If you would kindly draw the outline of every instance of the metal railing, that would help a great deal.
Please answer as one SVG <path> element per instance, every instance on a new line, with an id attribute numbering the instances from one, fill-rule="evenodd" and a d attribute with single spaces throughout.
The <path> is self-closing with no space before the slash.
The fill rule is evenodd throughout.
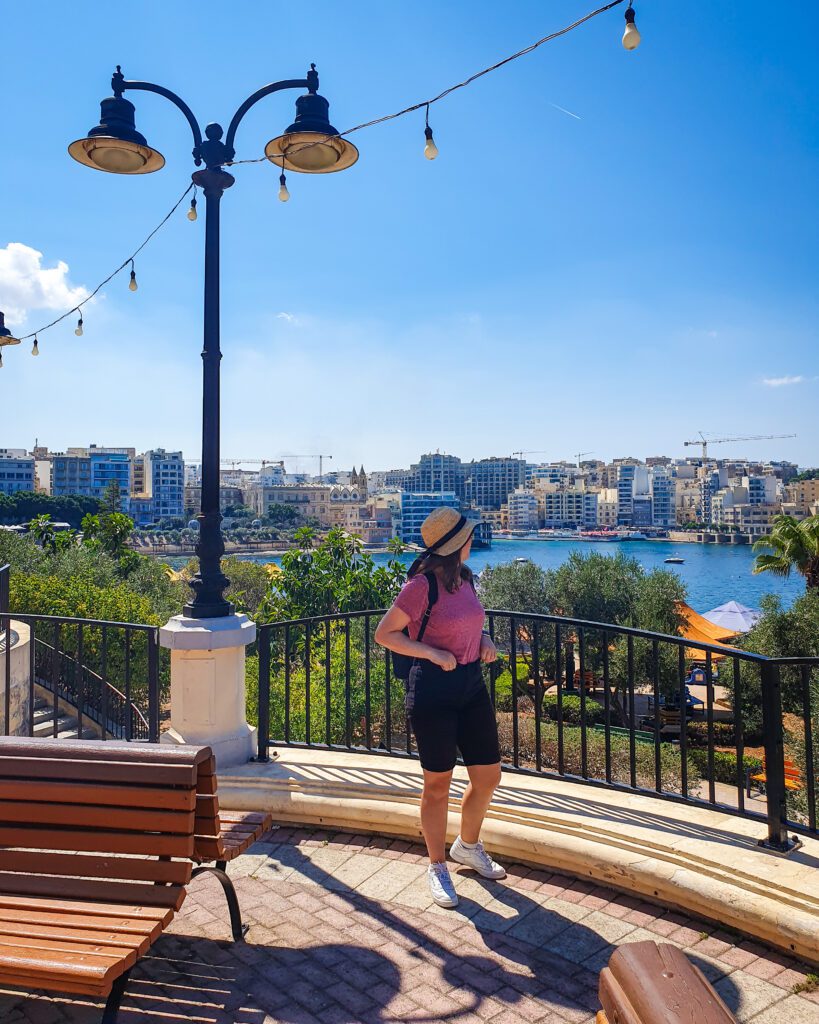
<path id="1" fill-rule="evenodd" d="M 168 676 L 167 666 L 161 664 L 158 627 L 141 624 L 9 612 L 9 567 L 0 567 L 0 637 L 12 636 L 11 620 L 29 626 L 28 664 L 25 673 L 28 691 L 25 695 L 26 720 L 22 725 L 24 734 L 35 735 L 35 706 L 39 688 L 47 694 L 52 725 L 46 732 L 57 737 L 60 722 L 66 713 L 76 719 L 76 734 L 79 738 L 90 724 L 103 740 L 112 737 L 129 740 L 159 741 L 159 728 L 161 693 Z M 4 661 L 3 697 L 4 705 L 3 732 L 9 734 L 12 721 L 12 658 L 7 651 Z"/>
<path id="2" fill-rule="evenodd" d="M 498 661 L 483 670 L 496 713 L 505 770 L 555 777 L 719 809 L 767 823 L 769 846 L 783 851 L 793 845 L 788 831 L 817 834 L 817 776 L 819 760 L 814 738 L 819 727 L 819 658 L 773 659 L 746 651 L 632 628 L 553 616 L 490 610 L 487 625 L 499 651 Z M 417 751 L 404 710 L 403 683 L 393 677 L 389 653 L 374 643 L 374 630 L 384 611 L 366 611 L 264 624 L 258 630 L 258 693 L 253 695 L 255 663 L 250 659 L 251 710 L 257 710 L 259 760 L 267 759 L 270 745 L 288 745 L 416 757 Z"/>

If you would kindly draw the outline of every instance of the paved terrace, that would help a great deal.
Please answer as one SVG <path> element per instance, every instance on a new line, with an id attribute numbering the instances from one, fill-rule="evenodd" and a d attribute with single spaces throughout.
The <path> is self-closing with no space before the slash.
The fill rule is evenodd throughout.
<path id="1" fill-rule="evenodd" d="M 757 1024 L 818 1024 L 819 992 L 794 992 L 806 983 L 808 969 L 797 961 L 702 921 L 567 875 L 510 864 L 507 880 L 488 883 L 462 867 L 455 878 L 462 902 L 456 911 L 436 908 L 427 895 L 423 849 L 409 841 L 298 827 L 277 827 L 230 867 L 250 929 L 245 944 L 230 943 L 226 908 L 218 881 L 207 876 L 197 879 L 172 926 L 134 970 L 121 1011 L 121 1024 L 174 1024 L 179 1021 L 221 1024 L 385 1024 L 391 1022 L 474 1024 L 593 1024 L 597 1003 L 597 974 L 617 945 L 648 939 L 670 942 L 682 948 L 705 973 L 741 1021 Z M 0 1020 L 5 1024 L 99 1024 L 100 1009 L 81 998 L 72 1001 L 0 991 Z"/>

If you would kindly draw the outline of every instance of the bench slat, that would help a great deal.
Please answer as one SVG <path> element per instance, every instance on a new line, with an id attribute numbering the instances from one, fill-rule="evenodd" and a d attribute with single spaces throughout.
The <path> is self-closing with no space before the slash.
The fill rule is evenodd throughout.
<path id="1" fill-rule="evenodd" d="M 68 995 L 83 995 L 98 999 L 102 999 L 108 996 L 117 975 L 113 974 L 107 979 L 96 981 L 92 978 L 84 981 L 75 979 L 62 978 L 53 980 L 40 977 L 34 982 L 30 983 L 21 979 L 20 974 L 4 972 L 0 967 L 0 988 L 26 992 L 32 988 L 36 988 Z"/>
<path id="2" fill-rule="evenodd" d="M 112 740 L 103 742 L 98 741 L 73 740 L 68 748 L 63 740 L 48 738 L 34 738 L 0 737 L 0 756 L 12 756 L 38 758 L 46 757 L 70 760 L 134 762 L 173 765 L 195 765 L 215 762 L 211 748 L 192 745 L 173 745 L 145 744 Z"/>
<path id="3" fill-rule="evenodd" d="M 186 894 L 185 887 L 169 885 L 43 876 L 26 876 L 0 872 L 0 890 L 7 895 L 16 894 L 39 897 L 52 897 L 64 900 L 91 900 L 98 899 L 113 903 L 120 901 L 131 904 L 139 904 L 149 907 L 159 907 L 178 910 Z"/>
<path id="4" fill-rule="evenodd" d="M 0 942 L 0 970 L 18 972 L 22 976 L 36 977 L 39 973 L 48 978 L 58 978 L 67 976 L 92 977 L 102 980 L 120 964 L 128 960 L 129 956 L 97 956 L 89 953 L 67 952 L 27 949 L 19 950 L 13 946 Z M 126 968 L 115 973 L 122 973 Z"/>
<path id="5" fill-rule="evenodd" d="M 122 919 L 131 919 L 137 922 L 158 922 L 164 929 L 173 918 L 173 913 L 169 910 L 157 907 L 89 901 L 79 901 L 61 898 L 45 899 L 38 897 L 28 897 L 17 894 L 5 894 L 0 890 L 0 915 L 7 909 L 15 911 L 22 908 L 40 912 Z"/>
<path id="6" fill-rule="evenodd" d="M 8 936 L 3 936 L 3 945 L 7 948 L 17 950 L 23 957 L 30 951 L 48 954 L 76 954 L 124 962 L 126 970 L 136 962 L 137 954 L 133 946 L 112 946 L 97 942 L 53 937 L 34 937 L 16 936 L 12 939 Z"/>
<path id="7" fill-rule="evenodd" d="M 114 853 L 190 857 L 193 852 L 193 835 L 170 836 L 166 835 L 130 833 L 126 832 L 88 831 L 31 826 L 0 826 L 0 846 L 31 848 L 42 850 L 61 850 Z"/>
<path id="8" fill-rule="evenodd" d="M 45 852 L 0 850 L 0 871 L 11 872 L 24 872 L 28 874 L 68 875 L 75 877 L 89 877 L 185 884 L 190 880 L 192 868 L 189 861 L 163 861 L 132 857 L 113 857 Z"/>
<path id="9" fill-rule="evenodd" d="M 192 765 L 141 764 L 137 763 L 90 760 L 81 761 L 61 760 L 56 758 L 8 757 L 0 755 L 0 779 L 23 778 L 52 779 L 56 781 L 75 780 L 144 785 L 161 785 L 189 787 L 196 784 L 196 767 Z"/>
<path id="10" fill-rule="evenodd" d="M 10 945 L 17 944 L 18 940 L 64 940 L 91 946 L 95 945 L 127 950 L 133 950 L 141 955 L 151 945 L 148 936 L 141 936 L 79 928 L 74 929 L 5 922 L 3 928 L 3 935 Z"/>
<path id="11" fill-rule="evenodd" d="M 140 808 L 102 807 L 78 803 L 38 804 L 35 814 L 28 803 L 0 801 L 0 823 L 29 823 L 33 819 L 47 821 L 49 825 L 63 825 L 75 828 L 98 828 L 142 832 L 155 832 L 185 835 L 193 830 L 194 812 L 174 811 L 156 811 Z"/>
<path id="12" fill-rule="evenodd" d="M 41 781 L 20 779 L 14 781 L 0 780 L 0 800 L 24 801 L 42 803 L 57 803 L 146 808 L 150 809 L 189 812 L 199 807 L 194 789 L 173 789 L 154 787 L 119 786 L 94 783 Z"/>
<path id="13" fill-rule="evenodd" d="M 161 931 L 161 922 L 127 918 L 99 917 L 92 914 L 46 913 L 25 908 L 14 910 L 8 907 L 0 909 L 0 934 L 4 928 L 14 928 L 15 926 L 53 928 L 58 930 L 80 928 L 93 931 L 114 933 L 129 937 L 135 941 L 145 939 L 153 940 Z"/>

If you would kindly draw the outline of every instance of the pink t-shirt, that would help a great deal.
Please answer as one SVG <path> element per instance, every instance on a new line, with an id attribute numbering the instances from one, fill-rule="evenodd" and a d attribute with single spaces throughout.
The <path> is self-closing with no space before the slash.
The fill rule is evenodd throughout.
<path id="1" fill-rule="evenodd" d="M 451 652 L 459 664 L 468 664 L 478 659 L 485 616 L 484 609 L 470 584 L 464 581 L 454 593 L 449 593 L 439 580 L 437 600 L 432 609 L 422 642 L 439 649 Z M 406 582 L 394 603 L 410 617 L 409 636 L 416 640 L 428 601 L 429 585 L 425 575 L 419 574 Z"/>

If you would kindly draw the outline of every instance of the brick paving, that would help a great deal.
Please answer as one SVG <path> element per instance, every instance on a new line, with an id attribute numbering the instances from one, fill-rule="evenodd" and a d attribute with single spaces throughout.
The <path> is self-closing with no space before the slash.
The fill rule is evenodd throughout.
<path id="1" fill-rule="evenodd" d="M 122 1024 L 171 1024 L 179 1020 L 215 1024 L 382 1024 L 393 1022 L 473 1024 L 593 1024 L 598 1007 L 597 974 L 618 944 L 650 939 L 678 944 L 706 974 L 742 1023 L 771 1024 L 819 1024 L 819 992 L 794 991 L 809 983 L 809 968 L 738 934 L 580 879 L 510 864 L 508 879 L 489 883 L 462 867 L 454 873 L 462 904 L 454 911 L 433 906 L 427 892 L 423 849 L 405 841 L 303 828 L 277 828 L 230 866 L 249 929 L 246 943 L 230 943 L 226 909 L 218 881 L 207 875 L 195 880 L 175 922 L 133 971 L 120 1014 Z M 72 1000 L 0 990 L 1 1024 L 99 1024 L 101 1007 L 81 998 Z"/>

